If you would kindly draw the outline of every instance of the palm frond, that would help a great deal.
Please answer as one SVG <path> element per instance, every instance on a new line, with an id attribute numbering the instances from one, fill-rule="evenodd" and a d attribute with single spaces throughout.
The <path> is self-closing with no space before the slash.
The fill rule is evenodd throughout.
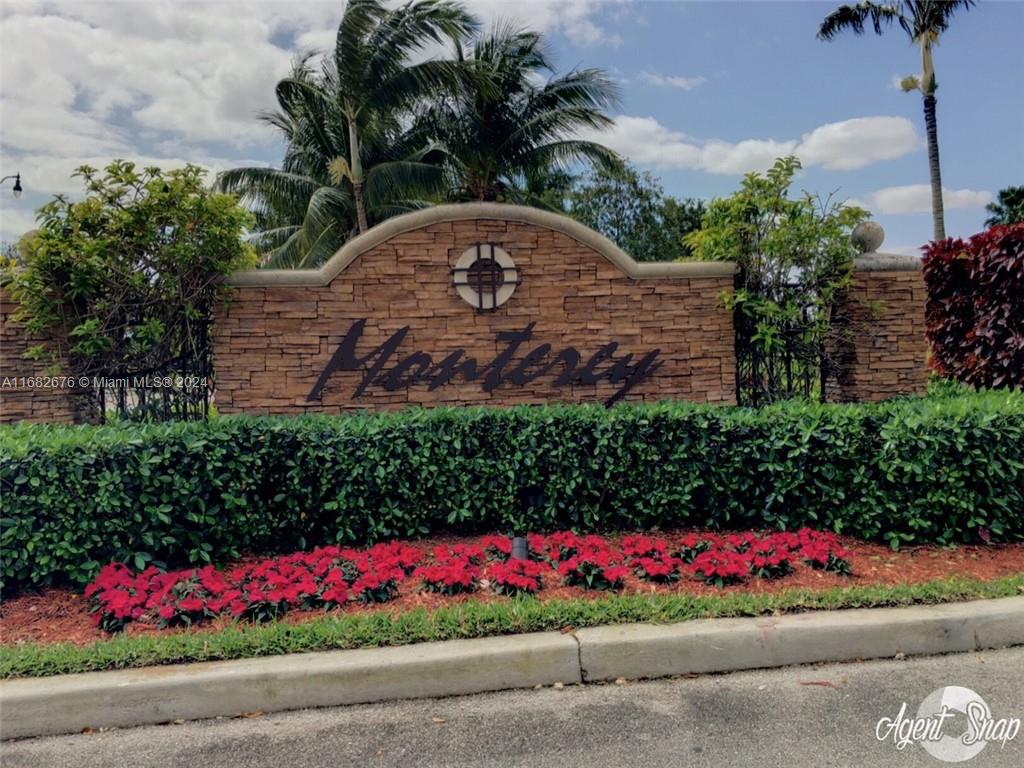
<path id="1" fill-rule="evenodd" d="M 573 139 L 568 139 L 542 145 L 534 148 L 523 158 L 524 169 L 534 170 L 539 169 L 564 169 L 580 162 L 586 162 L 609 171 L 613 171 L 621 166 L 623 160 L 615 151 L 596 142 Z"/>
<path id="2" fill-rule="evenodd" d="M 461 6 L 446 0 L 421 0 L 415 3 L 409 3 L 383 17 L 370 36 L 366 47 L 371 52 L 365 67 L 365 83 L 369 85 L 387 80 L 407 65 L 409 56 L 422 49 L 428 41 L 440 44 L 463 41 L 476 30 L 478 23 Z"/>
<path id="3" fill-rule="evenodd" d="M 347 95 L 355 95 L 363 84 L 360 80 L 365 68 L 368 53 L 366 43 L 375 26 L 389 12 L 379 0 L 348 0 L 335 37 L 335 47 L 332 61 L 336 82 Z M 325 72 L 329 80 L 332 73 Z"/>
<path id="4" fill-rule="evenodd" d="M 244 205 L 272 208 L 279 211 L 299 211 L 304 209 L 310 197 L 321 185 L 317 180 L 302 175 L 285 172 L 277 169 L 261 167 L 244 167 L 221 172 L 215 181 L 215 189 L 230 194 L 236 194 Z"/>
<path id="5" fill-rule="evenodd" d="M 367 88 L 366 102 L 374 104 L 375 108 L 386 112 L 399 110 L 409 107 L 429 94 L 454 93 L 464 81 L 464 70 L 458 63 L 452 60 L 434 59 L 403 68 L 386 79 L 375 82 Z"/>
<path id="6" fill-rule="evenodd" d="M 910 12 L 909 25 L 903 27 L 914 40 L 925 34 L 937 36 L 946 31 L 953 16 L 960 10 L 967 10 L 975 4 L 975 0 L 907 0 Z"/>
<path id="7" fill-rule="evenodd" d="M 249 235 L 248 242 L 255 247 L 258 252 L 265 255 L 280 249 L 294 233 L 300 229 L 300 225 L 288 225 L 284 226 L 262 229 Z"/>
<path id="8" fill-rule="evenodd" d="M 439 194 L 444 184 L 444 173 L 441 167 L 427 163 L 405 160 L 378 163 L 372 167 L 365 180 L 365 193 L 369 205 L 375 209 L 389 201 L 411 194 L 427 196 Z"/>
<path id="9" fill-rule="evenodd" d="M 898 5 L 869 2 L 864 1 L 854 4 L 844 4 L 828 15 L 821 24 L 817 36 L 823 40 L 832 40 L 841 32 L 849 29 L 858 35 L 863 34 L 869 21 L 876 34 L 882 34 L 884 27 L 900 21 L 905 19 Z"/>

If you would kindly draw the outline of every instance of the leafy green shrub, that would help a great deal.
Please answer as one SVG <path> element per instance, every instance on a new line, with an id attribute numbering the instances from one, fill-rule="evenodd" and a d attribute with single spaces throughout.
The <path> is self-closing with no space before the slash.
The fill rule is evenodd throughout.
<path id="1" fill-rule="evenodd" d="M 225 417 L 213 422 L 86 427 L 18 426 L 0 429 L 0 482 L 4 511 L 2 533 L 3 577 L 7 588 L 66 582 L 84 584 L 108 561 L 176 566 L 226 560 L 245 552 L 291 551 L 325 543 L 365 543 L 393 537 L 413 537 L 452 527 L 463 532 L 624 529 L 683 526 L 723 529 L 825 529 L 894 544 L 1024 539 L 1024 393 L 1006 391 L 898 400 L 872 405 L 828 405 L 791 402 L 758 409 L 670 404 L 619 407 L 575 406 L 411 410 L 387 414 L 303 418 Z"/>
<path id="2" fill-rule="evenodd" d="M 38 227 L 19 241 L 17 264 L 0 278 L 8 286 L 29 332 L 48 341 L 30 348 L 26 355 L 55 363 L 66 359 L 70 369 L 58 372 L 94 382 L 74 388 L 81 416 L 92 422 L 104 421 L 109 406 L 122 417 L 160 420 L 202 418 L 208 404 L 210 359 L 209 327 L 212 308 L 231 293 L 222 277 L 255 264 L 255 252 L 240 239 L 252 219 L 233 196 L 211 192 L 203 183 L 205 171 L 194 165 L 164 172 L 157 168 L 138 169 L 132 161 L 114 160 L 101 172 L 83 165 L 73 174 L 85 187 L 84 200 L 58 195 L 39 209 Z M 152 386 L 145 382 L 146 377 L 175 382 L 174 386 Z"/>
<path id="3" fill-rule="evenodd" d="M 843 366 L 829 351 L 843 346 L 849 331 L 834 313 L 839 298 L 848 288 L 856 249 L 849 236 L 855 226 L 869 216 L 865 210 L 807 193 L 790 197 L 793 179 L 802 167 L 796 156 L 780 157 L 766 173 L 747 173 L 737 193 L 712 201 L 702 219 L 702 226 L 683 238 L 696 259 L 734 261 L 738 267 L 736 290 L 723 298 L 733 312 L 736 332 L 738 402 L 744 405 L 759 405 L 793 397 L 822 399 L 828 378 L 835 376 Z"/>

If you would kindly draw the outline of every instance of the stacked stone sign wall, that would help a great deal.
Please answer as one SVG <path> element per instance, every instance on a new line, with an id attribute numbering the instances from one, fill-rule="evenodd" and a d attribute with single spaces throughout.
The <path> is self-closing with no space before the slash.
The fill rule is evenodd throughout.
<path id="1" fill-rule="evenodd" d="M 676 399 L 725 404 L 735 403 L 734 324 L 721 299 L 733 290 L 734 266 L 720 263 L 638 263 L 600 235 L 564 217 L 532 209 L 493 203 L 438 207 L 391 219 L 350 242 L 319 270 L 258 270 L 233 276 L 233 299 L 219 310 L 214 325 L 215 404 L 221 413 L 290 414 L 402 408 L 411 405 L 510 405 L 519 403 L 652 401 Z M 864 401 L 923 391 L 926 385 L 925 290 L 918 259 L 877 253 L 882 234 L 879 229 L 856 262 L 851 289 L 839 314 L 850 320 L 849 340 L 838 353 L 844 365 L 838 380 L 829 383 L 827 400 Z M 16 384 L 0 389 L 0 422 L 75 420 L 74 397 L 67 388 L 17 385 L 27 377 L 41 377 L 63 367 L 26 361 L 24 351 L 35 342 L 11 316 L 17 308 L 0 291 L 0 375 Z"/>
<path id="2" fill-rule="evenodd" d="M 236 275 L 232 302 L 215 321 L 216 402 L 219 411 L 281 414 L 440 405 L 687 400 L 716 403 L 734 403 L 735 364 L 732 316 L 721 300 L 733 287 L 733 264 L 638 264 L 601 236 L 561 216 L 516 206 L 476 204 L 440 207 L 390 220 L 347 245 L 319 271 L 261 271 Z M 496 293 L 499 306 L 491 308 L 492 294 L 471 305 L 458 284 L 474 280 L 461 264 L 471 262 L 478 246 L 485 257 L 493 250 L 513 266 L 497 266 L 507 286 Z"/>
<path id="3" fill-rule="evenodd" d="M 71 389 L 59 384 L 67 374 L 67 366 L 58 361 L 43 362 L 27 359 L 23 356 L 28 348 L 41 342 L 27 334 L 24 325 L 13 318 L 18 306 L 4 289 L 0 289 L 0 386 L 0 423 L 11 423 L 19 421 L 69 423 L 75 421 L 74 397 Z"/>

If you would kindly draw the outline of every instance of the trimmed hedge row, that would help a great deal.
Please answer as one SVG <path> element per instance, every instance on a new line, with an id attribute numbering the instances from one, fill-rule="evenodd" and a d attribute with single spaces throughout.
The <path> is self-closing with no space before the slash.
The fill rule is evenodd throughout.
<path id="1" fill-rule="evenodd" d="M 677 526 L 788 529 L 809 526 L 897 544 L 1024 540 L 1024 393 L 988 392 L 891 401 L 875 405 L 825 405 L 786 403 L 757 410 L 677 404 L 605 408 L 584 406 L 417 410 L 362 416 L 282 418 L 228 417 L 205 423 L 91 427 L 16 426 L 0 429 L 3 579 L 7 589 L 64 582 L 83 584 L 110 560 L 173 566 L 231 559 L 244 552 L 292 551 L 328 542 L 369 542 L 454 528 L 464 532 L 622 529 Z"/>

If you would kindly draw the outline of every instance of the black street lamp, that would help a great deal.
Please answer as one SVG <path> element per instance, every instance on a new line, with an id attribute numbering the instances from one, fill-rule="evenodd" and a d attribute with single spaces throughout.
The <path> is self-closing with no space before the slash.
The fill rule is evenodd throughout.
<path id="1" fill-rule="evenodd" d="M 20 179 L 20 173 L 16 173 L 15 175 L 9 175 L 0 179 L 0 184 L 12 178 L 16 181 L 13 186 L 12 193 L 15 198 L 20 198 L 23 191 Z"/>

